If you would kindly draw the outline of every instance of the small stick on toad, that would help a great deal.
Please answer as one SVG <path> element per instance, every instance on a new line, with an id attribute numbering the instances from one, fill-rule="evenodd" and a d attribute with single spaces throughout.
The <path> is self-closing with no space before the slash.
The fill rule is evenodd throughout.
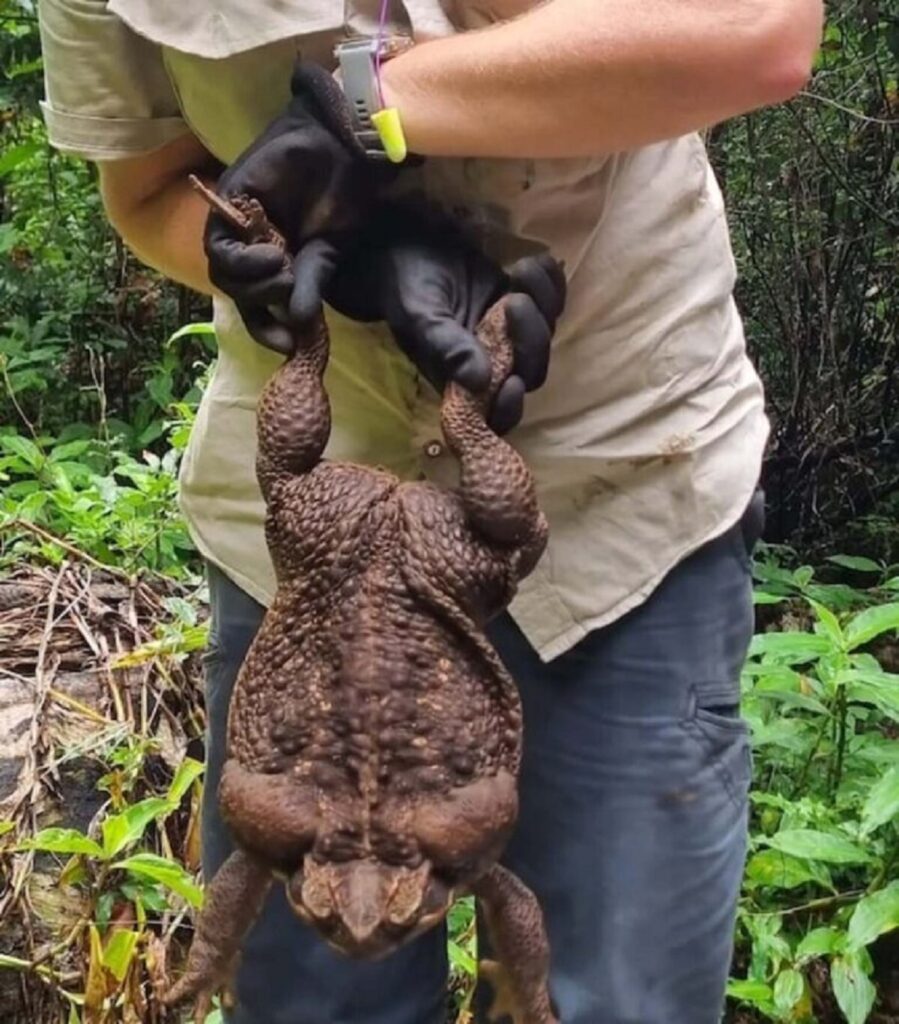
<path id="1" fill-rule="evenodd" d="M 241 233 L 248 244 L 264 243 L 274 245 L 286 253 L 287 247 L 285 239 L 270 221 L 258 200 L 245 195 L 238 195 L 226 200 L 210 189 L 196 175 L 190 174 L 188 180 L 192 187 L 205 201 L 211 208 Z"/>

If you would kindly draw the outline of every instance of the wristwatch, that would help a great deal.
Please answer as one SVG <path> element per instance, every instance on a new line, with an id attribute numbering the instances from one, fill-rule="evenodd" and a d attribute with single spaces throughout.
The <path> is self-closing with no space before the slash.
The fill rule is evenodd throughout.
<path id="1" fill-rule="evenodd" d="M 379 69 L 383 63 L 411 47 L 413 41 L 407 36 L 389 36 L 383 38 L 361 37 L 343 41 L 335 49 L 343 89 L 351 110 L 354 133 L 369 159 L 401 163 L 406 157 L 407 151 L 398 110 L 384 105 L 379 78 Z"/>

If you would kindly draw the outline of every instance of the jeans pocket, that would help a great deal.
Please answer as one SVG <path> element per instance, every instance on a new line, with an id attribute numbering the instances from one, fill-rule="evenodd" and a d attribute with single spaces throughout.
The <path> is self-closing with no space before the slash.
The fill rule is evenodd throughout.
<path id="1" fill-rule="evenodd" d="M 740 714 L 738 695 L 731 690 L 695 695 L 690 714 L 681 722 L 684 728 L 702 748 L 705 759 L 713 765 L 731 800 L 740 809 L 745 807 L 752 776 L 752 760 L 749 727 Z"/>

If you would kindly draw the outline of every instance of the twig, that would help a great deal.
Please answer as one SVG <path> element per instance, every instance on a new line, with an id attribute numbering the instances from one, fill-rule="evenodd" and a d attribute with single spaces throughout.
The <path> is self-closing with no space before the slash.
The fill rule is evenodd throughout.
<path id="1" fill-rule="evenodd" d="M 110 573 L 130 582 L 131 578 L 116 567 L 103 564 L 92 556 L 34 523 L 16 518 L 0 524 L 0 533 L 10 530 L 20 529 L 35 534 L 44 540 L 57 546 L 78 559 L 87 562 L 97 568 Z"/>
<path id="2" fill-rule="evenodd" d="M 40 447 L 36 430 L 32 423 L 17 400 L 8 371 L 6 356 L 0 356 L 0 370 L 2 373 L 4 384 L 9 399 L 27 428 L 33 440 Z"/>
<path id="3" fill-rule="evenodd" d="M 239 195 L 225 199 L 206 186 L 196 175 L 189 175 L 188 182 L 210 207 L 244 235 L 244 240 L 250 244 L 261 243 L 274 245 L 286 253 L 287 249 L 286 241 L 283 236 L 268 218 L 259 201 L 246 195 Z"/>
<path id="4" fill-rule="evenodd" d="M 879 125 L 887 127 L 899 126 L 899 119 L 883 119 L 863 114 L 827 97 L 803 90 L 798 95 L 803 98 L 811 100 L 830 106 L 843 112 L 862 123 Z"/>
<path id="5" fill-rule="evenodd" d="M 0 523 L 0 533 L 17 529 L 32 533 L 49 543 L 53 544 L 79 560 L 87 563 L 102 571 L 119 578 L 132 587 L 136 581 L 136 576 L 113 565 L 103 563 L 84 551 L 34 523 L 19 518 L 15 518 L 4 522 Z M 183 585 L 172 579 L 161 572 L 149 567 L 141 567 L 140 571 L 183 589 Z"/>
<path id="6" fill-rule="evenodd" d="M 848 892 L 841 893 L 831 897 L 825 897 L 809 901 L 803 904 L 774 911 L 767 910 L 751 911 L 747 912 L 747 916 L 758 917 L 776 914 L 787 916 L 809 911 L 824 910 L 847 903 L 851 903 L 857 901 L 865 894 L 865 890 L 856 890 Z"/>

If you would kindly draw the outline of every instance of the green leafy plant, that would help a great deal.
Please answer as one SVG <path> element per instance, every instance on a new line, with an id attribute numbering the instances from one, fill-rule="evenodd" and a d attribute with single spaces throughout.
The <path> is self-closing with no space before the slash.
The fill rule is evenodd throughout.
<path id="1" fill-rule="evenodd" d="M 174 862 L 145 851 L 131 852 L 141 841 L 151 823 L 160 824 L 178 808 L 185 793 L 203 772 L 203 765 L 191 759 L 185 759 L 172 780 L 165 797 L 149 797 L 103 817 L 99 824 L 99 834 L 96 839 L 75 828 L 47 828 L 19 844 L 18 849 L 44 853 L 63 854 L 78 859 L 63 870 L 66 880 L 86 886 L 96 898 L 99 920 L 103 924 L 104 912 L 118 895 L 155 910 L 165 908 L 164 889 L 174 893 L 196 908 L 202 904 L 202 891 L 183 867 Z M 116 883 L 108 888 L 113 878 Z"/>
<path id="2" fill-rule="evenodd" d="M 826 995 L 812 986 L 810 964 L 826 963 L 830 992 L 849 1024 L 864 1024 L 876 1000 L 871 949 L 881 936 L 899 926 L 899 750 L 899 676 L 883 669 L 871 650 L 877 642 L 899 631 L 899 603 L 885 598 L 895 587 L 885 568 L 836 555 L 832 563 L 848 570 L 877 573 L 880 586 L 867 590 L 814 584 L 812 571 L 788 571 L 767 560 L 759 566 L 763 599 L 801 594 L 809 612 L 808 628 L 765 632 L 754 637 L 744 675 L 744 712 L 751 726 L 756 767 L 751 848 L 740 911 L 738 950 L 746 965 L 745 977 L 730 982 L 729 995 L 739 1004 L 751 1006 L 766 1020 L 804 1022 L 816 1020 L 814 1005 Z"/>
<path id="3" fill-rule="evenodd" d="M 146 753 L 154 744 L 136 742 L 115 750 L 109 758 L 110 771 L 99 781 L 109 794 L 109 808 L 89 834 L 76 828 L 48 827 L 12 846 L 14 852 L 65 858 L 58 872 L 58 884 L 77 892 L 86 911 L 73 930 L 60 941 L 55 953 L 84 941 L 88 950 L 83 994 L 73 993 L 63 988 L 57 990 L 71 1002 L 69 1020 L 80 1021 L 78 1006 L 93 1015 L 125 998 L 139 958 L 152 941 L 147 921 L 183 904 L 198 908 L 202 903 L 202 890 L 188 871 L 174 859 L 141 848 L 151 824 L 163 837 L 166 819 L 178 809 L 187 792 L 198 787 L 204 766 L 188 757 L 181 764 L 164 794 L 128 803 Z M 0 968 L 28 971 L 41 970 L 41 965 L 18 957 L 0 956 Z"/>

